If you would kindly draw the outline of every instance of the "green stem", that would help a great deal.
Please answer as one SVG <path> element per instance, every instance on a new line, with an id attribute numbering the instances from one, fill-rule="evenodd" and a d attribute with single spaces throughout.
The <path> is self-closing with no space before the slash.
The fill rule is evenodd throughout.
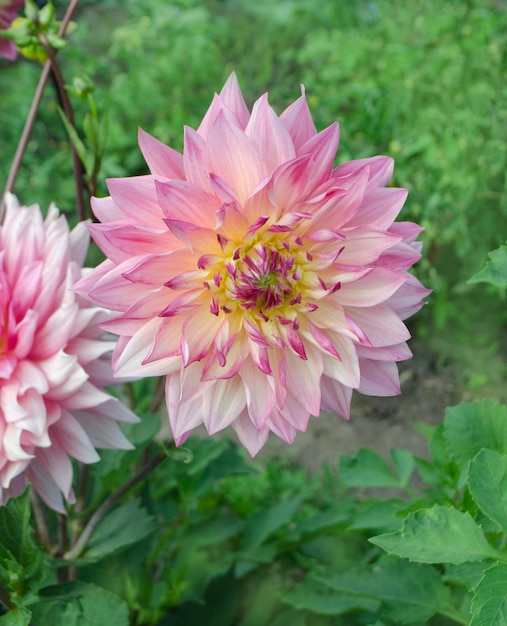
<path id="1" fill-rule="evenodd" d="M 166 457 L 165 453 L 161 452 L 145 465 L 141 470 L 101 504 L 89 520 L 74 546 L 65 554 L 63 558 L 70 561 L 77 559 L 83 552 L 89 539 L 96 527 L 107 512 L 115 505 L 118 500 L 135 486 L 160 464 Z"/>
<path id="2" fill-rule="evenodd" d="M 453 607 L 449 606 L 439 610 L 438 613 L 455 621 L 456 622 L 465 626 L 468 626 L 469 622 L 469 617 L 468 617 Z"/>

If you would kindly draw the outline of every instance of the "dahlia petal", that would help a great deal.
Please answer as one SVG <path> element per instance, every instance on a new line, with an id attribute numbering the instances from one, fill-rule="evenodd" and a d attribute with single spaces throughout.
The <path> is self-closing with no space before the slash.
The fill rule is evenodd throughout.
<path id="1" fill-rule="evenodd" d="M 396 362 L 406 360 L 412 358 L 412 353 L 405 342 L 396 345 L 386 346 L 381 348 L 377 347 L 357 346 L 356 350 L 360 359 L 367 359 L 375 361 L 391 361 Z"/>
<path id="2" fill-rule="evenodd" d="M 90 239 L 89 233 L 84 222 L 79 222 L 70 233 L 69 240 L 71 256 L 71 260 L 75 262 L 80 267 L 84 264 L 89 245 Z"/>
<path id="3" fill-rule="evenodd" d="M 267 424 L 270 430 L 277 436 L 287 443 L 292 444 L 295 438 L 297 431 L 284 417 L 280 412 L 274 411 L 271 417 L 268 421 Z"/>
<path id="4" fill-rule="evenodd" d="M 131 281 L 124 278 L 123 274 L 130 269 L 136 264 L 136 259 L 130 260 L 115 267 L 102 276 L 94 283 L 90 281 L 91 285 L 89 293 L 90 298 L 97 302 L 103 302 L 109 309 L 120 311 L 131 305 L 133 298 L 137 299 L 144 291 L 147 294 L 151 292 L 151 286 L 137 283 L 134 289 Z M 78 286 L 80 291 L 85 288 L 85 284 L 81 280 Z"/>
<path id="5" fill-rule="evenodd" d="M 103 223 L 122 221 L 125 217 L 124 213 L 120 210 L 118 206 L 110 196 L 102 198 L 92 197 L 91 200 L 91 205 L 92 211 L 97 220 Z"/>
<path id="6" fill-rule="evenodd" d="M 185 249 L 148 255 L 140 259 L 136 264 L 125 271 L 122 275 L 130 281 L 134 283 L 141 283 L 149 285 L 160 286 L 166 283 L 175 271 L 182 272 L 196 269 L 196 264 L 195 255 Z"/>
<path id="7" fill-rule="evenodd" d="M 257 429 L 249 418 L 248 412 L 244 410 L 231 425 L 241 443 L 253 458 L 261 449 L 267 441 L 269 434 L 269 428 L 265 427 L 261 429 Z"/>
<path id="8" fill-rule="evenodd" d="M 115 421 L 111 420 L 106 420 L 101 416 L 83 412 L 76 412 L 74 415 L 77 421 L 83 429 L 90 433 L 89 439 L 93 446 L 108 449 L 134 449 L 134 446 L 128 441 Z"/>
<path id="9" fill-rule="evenodd" d="M 311 154 L 312 168 L 312 176 L 314 187 L 318 187 L 322 182 L 330 177 L 339 141 L 339 126 L 336 122 L 309 139 L 303 144 L 299 150 L 299 154 Z"/>
<path id="10" fill-rule="evenodd" d="M 161 177 L 182 179 L 184 178 L 183 155 L 155 138 L 140 128 L 138 130 L 138 141 L 140 149 L 150 169 L 152 175 Z"/>
<path id="11" fill-rule="evenodd" d="M 270 428 L 273 422 L 280 423 L 280 419 L 275 416 L 279 415 L 292 427 L 299 431 L 304 432 L 306 431 L 310 417 L 310 413 L 303 407 L 298 398 L 291 393 L 287 391 L 286 399 L 283 408 L 283 412 L 279 411 L 274 411 L 269 420 Z"/>
<path id="12" fill-rule="evenodd" d="M 400 289 L 391 296 L 388 302 L 397 315 L 403 320 L 416 313 L 426 303 L 422 300 L 431 293 L 431 290 L 427 289 L 412 275 L 407 274 L 405 282 Z"/>
<path id="13" fill-rule="evenodd" d="M 200 308 L 188 316 L 182 328 L 181 339 L 181 354 L 184 367 L 195 361 L 199 361 L 208 353 L 221 324 L 224 323 L 219 318 L 209 314 L 209 310 L 203 310 Z"/>
<path id="14" fill-rule="evenodd" d="M 229 184 L 237 193 L 241 205 L 255 189 L 259 181 L 267 175 L 268 171 L 257 149 L 238 128 L 229 123 L 221 112 L 218 117 L 209 137 L 209 153 L 214 155 L 213 167 L 210 171 L 219 176 Z"/>
<path id="15" fill-rule="evenodd" d="M 59 513 L 65 514 L 66 512 L 61 492 L 54 480 L 41 462 L 34 460 L 26 470 L 26 475 L 27 479 L 47 506 Z M 75 501 L 72 490 L 65 495 L 69 502 Z"/>
<path id="16" fill-rule="evenodd" d="M 132 258 L 132 246 L 135 245 L 139 255 L 146 254 L 163 253 L 174 246 L 176 240 L 173 234 L 165 227 L 161 217 L 159 228 L 149 228 L 144 226 L 119 223 L 113 225 L 89 224 L 88 228 L 92 236 L 102 251 L 118 264 L 128 261 Z"/>
<path id="17" fill-rule="evenodd" d="M 58 428 L 52 430 L 50 434 L 53 441 L 50 453 L 45 456 L 53 457 L 53 450 L 54 442 L 57 442 L 64 452 L 64 456 L 68 460 L 69 455 L 84 463 L 92 463 L 97 462 L 100 458 L 92 444 L 85 430 L 81 425 L 70 413 L 65 411 L 62 415 L 58 423 Z"/>
<path id="18" fill-rule="evenodd" d="M 178 316 L 161 319 L 157 329 L 151 346 L 147 354 L 142 363 L 145 364 L 170 357 L 181 356 L 180 339 L 183 326 L 186 321 L 186 316 Z"/>
<path id="19" fill-rule="evenodd" d="M 379 268 L 374 268 L 367 275 L 354 282 L 343 284 L 341 289 L 337 292 L 336 299 L 343 306 L 371 307 L 384 302 L 394 294 L 407 279 L 407 277 Z"/>
<path id="20" fill-rule="evenodd" d="M 384 304 L 380 304 L 368 308 L 360 307 L 347 307 L 347 314 L 363 331 L 371 344 L 375 347 L 389 346 L 403 342 L 410 338 L 410 334 L 407 328 L 390 307 Z"/>
<path id="21" fill-rule="evenodd" d="M 197 185 L 206 191 L 211 192 L 210 179 L 210 174 L 213 170 L 211 160 L 208 154 L 205 141 L 198 133 L 189 127 L 185 127 L 184 132 L 184 150 L 183 155 L 185 176 L 186 180 Z"/>
<path id="22" fill-rule="evenodd" d="M 280 120 L 284 123 L 291 137 L 298 156 L 301 156 L 301 147 L 312 137 L 317 134 L 317 132 L 306 100 L 304 86 L 301 86 L 302 96 L 286 108 L 280 116 Z"/>
<path id="23" fill-rule="evenodd" d="M 323 367 L 323 373 L 327 376 L 351 388 L 358 388 L 360 383 L 360 376 L 359 363 L 356 348 L 350 339 L 332 331 L 326 332 L 331 342 L 340 356 L 339 360 L 329 354 L 324 352 L 322 353 Z"/>
<path id="24" fill-rule="evenodd" d="M 69 501 L 73 500 L 72 487 L 72 466 L 70 460 L 66 451 L 59 446 L 58 443 L 53 443 L 50 455 L 44 448 L 40 448 L 38 452 L 37 459 L 38 467 L 43 466 L 52 480 L 63 494 L 65 498 Z"/>
<path id="25" fill-rule="evenodd" d="M 390 362 L 374 361 L 367 359 L 360 359 L 361 381 L 359 388 L 360 392 L 366 395 L 373 395 L 381 397 L 399 395 L 401 392 L 398 371 L 396 363 Z"/>
<path id="26" fill-rule="evenodd" d="M 214 383 L 202 397 L 202 416 L 203 422 L 209 434 L 214 434 L 230 425 L 240 414 L 246 405 L 245 391 L 240 379 L 235 378 L 229 380 L 217 379 Z"/>
<path id="27" fill-rule="evenodd" d="M 234 115 L 241 129 L 245 129 L 249 119 L 250 114 L 244 100 L 235 72 L 232 72 L 223 87 L 220 93 L 220 99 L 225 105 Z"/>
<path id="28" fill-rule="evenodd" d="M 297 393 L 299 401 L 312 415 L 318 415 L 320 408 L 320 401 L 321 397 L 319 384 L 321 376 L 323 372 L 324 365 L 321 353 L 307 345 L 306 351 L 308 356 L 307 362 L 294 355 L 286 351 L 286 381 L 287 389 L 293 393 Z"/>
<path id="29" fill-rule="evenodd" d="M 345 386 L 339 382 L 327 376 L 323 375 L 321 379 L 322 407 L 325 410 L 336 413 L 347 420 L 350 419 L 350 405 L 353 388 Z"/>
<path id="30" fill-rule="evenodd" d="M 250 119 L 245 130 L 245 135 L 250 138 L 258 150 L 267 167 L 267 171 L 271 172 L 284 162 L 294 158 L 296 155 L 293 143 L 288 131 L 268 103 L 267 93 L 255 102 Z"/>
<path id="31" fill-rule="evenodd" d="M 162 219 L 161 209 L 157 201 L 157 196 L 155 184 L 157 180 L 154 176 L 148 175 L 131 178 L 108 179 L 106 182 L 112 199 L 120 210 L 122 214 L 120 221 L 127 219 L 134 219 L 139 226 L 144 226 L 154 228 L 163 226 L 161 223 L 157 224 L 157 219 Z M 106 221 L 111 223 L 111 217 Z"/>
<path id="32" fill-rule="evenodd" d="M 392 178 L 394 166 L 394 160 L 386 156 L 376 156 L 363 159 L 349 161 L 342 164 L 335 169 L 333 173 L 333 177 L 338 178 L 347 177 L 366 166 L 369 173 L 370 187 L 383 187 L 387 185 Z"/>
<path id="33" fill-rule="evenodd" d="M 195 184 L 179 180 L 164 182 L 156 182 L 156 188 L 159 206 L 162 210 L 164 218 L 171 219 L 175 219 L 210 228 L 214 228 L 215 224 L 215 212 L 221 207 L 221 202 L 213 195 L 203 190 Z"/>
<path id="34" fill-rule="evenodd" d="M 376 188 L 367 190 L 364 195 L 361 207 L 351 219 L 348 226 L 354 226 L 364 224 L 369 224 L 381 229 L 386 229 L 390 227 L 402 208 L 407 196 L 407 190 L 395 188 Z"/>
<path id="35" fill-rule="evenodd" d="M 252 361 L 246 359 L 241 369 L 241 378 L 244 388 L 248 413 L 251 420 L 257 429 L 262 429 L 265 425 L 267 420 L 275 405 L 276 399 L 268 378 L 262 373 Z"/>
<path id="36" fill-rule="evenodd" d="M 39 319 L 37 311 L 29 309 L 26 313 L 26 315 L 16 327 L 15 332 L 17 336 L 16 345 L 13 350 L 13 354 L 19 359 L 23 359 L 27 357 L 33 347 Z"/>
<path id="37" fill-rule="evenodd" d="M 242 337 L 235 339 L 225 358 L 225 363 L 221 363 L 216 353 L 212 354 L 204 366 L 202 371 L 201 380 L 205 381 L 219 378 L 226 379 L 231 378 L 237 374 L 241 369 L 249 354 L 249 343 Z"/>
<path id="38" fill-rule="evenodd" d="M 340 264 L 347 264 L 351 265 L 362 264 L 367 265 L 373 263 L 386 250 L 391 248 L 402 239 L 398 236 L 382 231 L 370 230 L 359 228 L 354 228 L 350 229 L 341 229 L 341 234 L 345 235 L 345 247 L 343 251 L 340 255 Z"/>
<path id="39" fill-rule="evenodd" d="M 176 445 L 180 445 L 189 435 L 191 431 L 203 422 L 201 410 L 202 400 L 202 395 L 182 403 L 181 396 L 182 390 L 179 371 L 167 376 L 165 390 L 167 410 L 172 432 Z"/>
<path id="40" fill-rule="evenodd" d="M 151 362 L 144 362 L 147 357 L 157 329 L 160 322 L 158 318 L 154 318 L 144 324 L 123 348 L 114 365 L 115 371 L 115 375 L 120 377 L 153 376 L 163 375 L 168 372 L 176 371 L 181 365 L 181 357 L 170 357 Z"/>

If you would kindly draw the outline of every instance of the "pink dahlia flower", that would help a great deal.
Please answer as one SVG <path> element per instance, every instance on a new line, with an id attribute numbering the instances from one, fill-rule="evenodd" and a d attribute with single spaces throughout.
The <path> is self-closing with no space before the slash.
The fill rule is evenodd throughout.
<path id="1" fill-rule="evenodd" d="M 0 0 L 0 31 L 8 29 L 13 21 L 18 17 L 17 11 L 23 8 L 24 4 L 24 0 Z M 13 61 L 17 55 L 16 45 L 11 41 L 2 38 L 0 32 L 0 57 L 2 57 Z"/>
<path id="2" fill-rule="evenodd" d="M 152 174 L 108 181 L 110 197 L 93 200 L 94 213 L 102 223 L 89 226 L 94 239 L 109 258 L 80 283 L 79 289 L 97 303 L 118 311 L 118 316 L 103 326 L 120 337 L 112 359 L 116 374 L 134 376 L 166 375 L 166 406 L 175 441 L 179 446 L 201 422 L 211 434 L 231 426 L 252 456 L 262 447 L 271 431 L 289 443 L 322 408 L 348 418 L 352 389 L 368 394 L 391 395 L 400 393 L 396 362 L 410 357 L 408 332 L 401 320 L 418 310 L 427 291 L 407 270 L 420 256 L 420 244 L 414 242 L 421 229 L 413 223 L 393 223 L 406 198 L 406 190 L 384 187 L 392 176 L 392 160 L 379 156 L 333 167 L 339 136 L 337 123 L 317 133 L 304 94 L 277 117 L 264 94 L 248 112 L 234 73 L 213 101 L 197 131 L 186 127 L 184 151 L 182 155 L 140 130 L 139 144 Z"/>
<path id="3" fill-rule="evenodd" d="M 138 419 L 102 387 L 113 382 L 109 354 L 115 342 L 106 341 L 97 325 L 109 316 L 104 310 L 91 306 L 70 289 L 85 272 L 81 268 L 88 246 L 88 233 L 82 223 L 70 232 L 65 218 L 52 205 L 44 222 L 38 206 L 20 207 L 13 195 L 8 195 L 5 222 L 0 228 L 0 504 L 21 493 L 29 481 L 47 505 L 58 511 L 64 512 L 62 493 L 68 501 L 73 502 L 71 457 L 83 463 L 93 463 L 99 459 L 95 447 L 114 448 L 131 448 L 118 426 L 118 422 Z"/>

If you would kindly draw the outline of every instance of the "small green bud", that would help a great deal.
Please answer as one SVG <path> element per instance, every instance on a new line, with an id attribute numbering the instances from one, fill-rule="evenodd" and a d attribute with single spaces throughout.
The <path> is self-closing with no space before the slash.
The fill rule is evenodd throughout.
<path id="1" fill-rule="evenodd" d="M 35 24 L 39 22 L 39 12 L 37 6 L 33 0 L 26 0 L 25 5 L 25 12 L 26 18 Z"/>
<path id="2" fill-rule="evenodd" d="M 44 6 L 43 6 L 39 12 L 39 23 L 43 26 L 48 26 L 54 19 L 55 15 L 55 11 L 54 7 L 52 3 L 48 3 Z"/>
<path id="3" fill-rule="evenodd" d="M 66 45 L 66 41 L 63 38 L 56 34 L 52 33 L 47 33 L 46 37 L 49 44 L 52 48 L 57 50 L 62 48 Z"/>

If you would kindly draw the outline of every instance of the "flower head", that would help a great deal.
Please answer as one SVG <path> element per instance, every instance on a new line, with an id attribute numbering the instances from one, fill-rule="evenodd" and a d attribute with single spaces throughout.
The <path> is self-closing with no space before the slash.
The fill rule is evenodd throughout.
<path id="1" fill-rule="evenodd" d="M 24 7 L 25 0 L 0 0 L 0 31 L 8 29 L 13 21 L 18 17 L 17 12 Z M 17 55 L 17 51 L 15 43 L 6 39 L 3 39 L 0 35 L 0 57 L 2 57 L 13 61 Z"/>
<path id="2" fill-rule="evenodd" d="M 427 291 L 407 270 L 420 256 L 420 244 L 414 242 L 421 229 L 413 223 L 393 223 L 406 198 L 406 190 L 385 187 L 392 175 L 392 161 L 384 156 L 333 166 L 339 136 L 337 123 L 317 133 L 304 94 L 277 117 L 264 94 L 249 113 L 243 98 L 234 74 L 213 101 L 197 131 L 187 128 L 183 155 L 140 130 L 139 143 L 152 175 L 108 181 L 110 197 L 93 200 L 94 213 L 102 223 L 90 225 L 90 232 L 108 259 L 80 283 L 79 288 L 96 302 L 119 312 L 105 327 L 120 336 L 112 361 L 117 373 L 123 375 L 167 375 L 166 402 L 175 442 L 180 445 L 197 425 L 204 423 L 210 435 L 231 425 L 252 455 L 258 452 L 271 432 L 292 443 L 297 430 L 305 431 L 310 416 L 324 408 L 348 418 L 352 389 L 368 394 L 389 395 L 400 393 L 396 362 L 412 356 L 405 342 L 410 336 L 401 320 L 418 310 Z"/>
<path id="3" fill-rule="evenodd" d="M 20 207 L 13 195 L 8 195 L 5 222 L 0 228 L 0 504 L 21 493 L 28 481 L 47 504 L 58 511 L 64 511 L 62 493 L 68 501 L 73 502 L 71 457 L 85 463 L 93 463 L 99 459 L 95 448 L 131 448 L 119 428 L 118 421 L 134 421 L 136 416 L 102 388 L 113 382 L 109 354 L 115 342 L 106 341 L 97 325 L 110 315 L 100 308 L 92 307 L 70 288 L 85 272 L 81 268 L 88 246 L 88 234 L 83 223 L 70 232 L 65 218 L 52 205 L 44 222 L 38 206 Z"/>

